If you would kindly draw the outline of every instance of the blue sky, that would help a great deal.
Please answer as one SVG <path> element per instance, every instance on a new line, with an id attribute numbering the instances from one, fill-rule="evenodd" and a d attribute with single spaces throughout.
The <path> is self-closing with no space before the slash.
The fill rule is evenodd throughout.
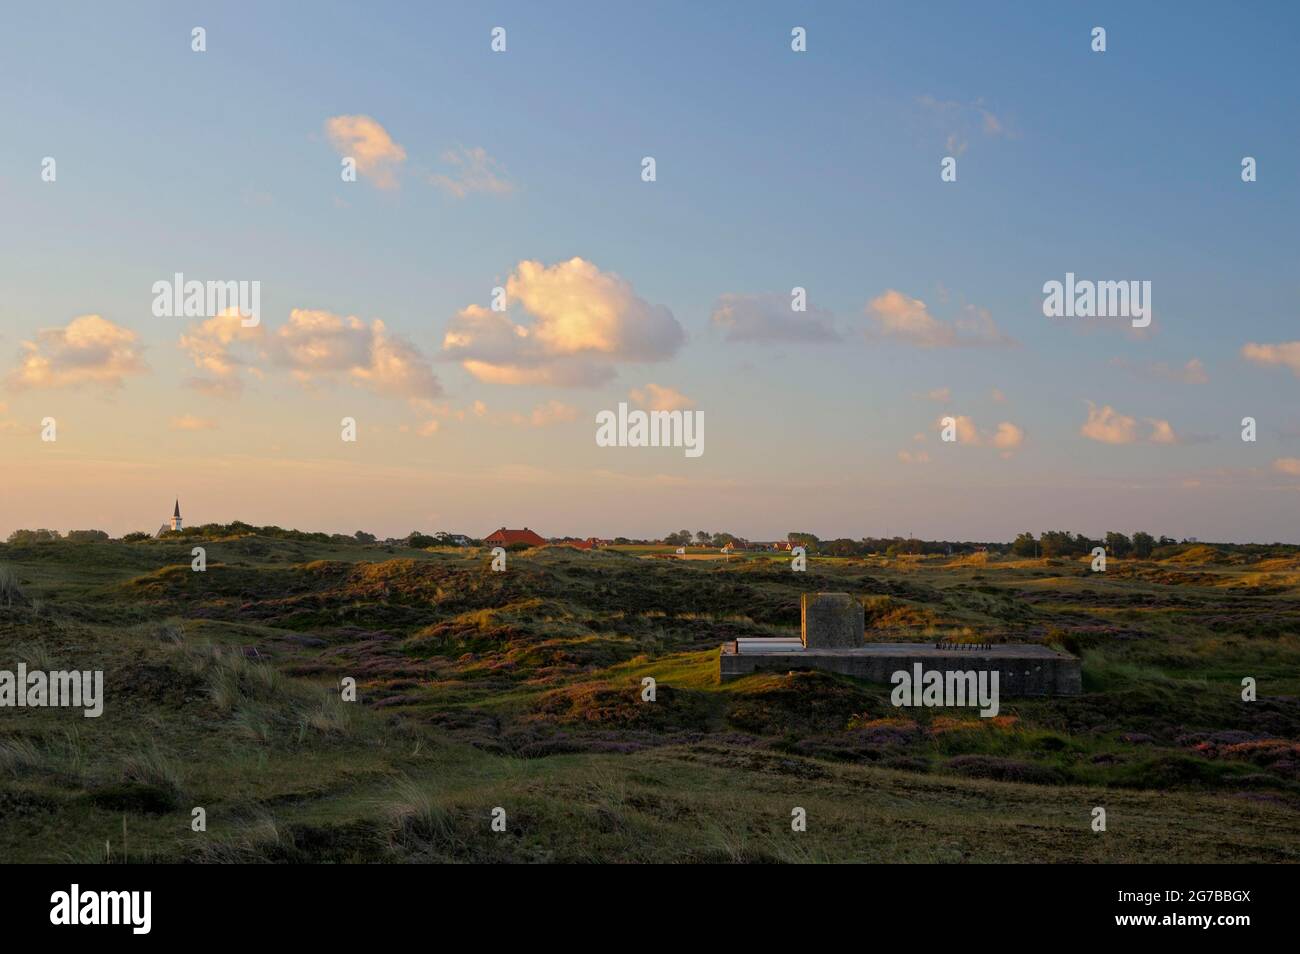
<path id="1" fill-rule="evenodd" d="M 1300 369 L 1243 358 L 1248 341 L 1277 347 L 1297 340 L 1297 14 L 1291 5 L 1154 5 L 792 4 L 499 4 L 462 9 L 422 4 L 142 4 L 10 8 L 0 15 L 0 207 L 0 378 L 20 361 L 24 342 L 92 313 L 131 333 L 147 371 L 89 383 L 54 379 L 0 391 L 0 453 L 13 461 L 20 490 L 0 509 L 0 532 L 26 525 L 153 529 L 172 495 L 188 496 L 196 519 L 245 519 L 324 529 L 488 531 L 506 522 L 557 534 L 656 534 L 687 525 L 768 538 L 801 528 L 827 536 L 893 533 L 1003 539 L 1022 529 L 1138 529 L 1220 539 L 1300 540 L 1295 514 L 1300 478 Z M 326 375 L 305 387 L 271 362 L 237 400 L 186 388 L 194 366 L 177 342 L 187 323 L 150 315 L 150 285 L 179 271 L 196 278 L 261 280 L 268 333 L 298 308 L 381 322 L 420 352 L 441 384 L 439 430 L 421 437 L 414 405 Z M 666 360 L 611 362 L 609 380 L 583 388 L 485 382 L 443 352 L 449 323 L 530 260 L 553 268 L 576 257 L 627 281 L 638 300 L 670 309 L 686 339 Z M 707 453 L 695 461 L 669 450 L 596 448 L 592 416 L 652 382 L 686 396 L 707 418 Z M 840 333 L 838 342 L 729 342 L 709 318 L 720 295 L 788 294 L 798 284 Z M 1052 321 L 1041 315 L 1042 284 L 1072 271 L 1083 279 L 1152 281 L 1156 332 L 1138 337 L 1103 321 Z M 1016 346 L 920 347 L 904 338 L 868 339 L 870 302 L 893 289 L 945 324 L 983 313 Z M 326 123 L 337 116 L 370 116 L 404 151 L 397 189 L 342 181 Z M 508 189 L 455 195 L 430 183 L 455 149 L 484 150 Z M 1102 442 L 1081 434 L 1091 403 L 1134 421 L 1133 438 Z M 943 447 L 935 423 L 942 413 L 970 417 L 982 439 Z M 339 446 L 336 419 L 349 412 L 363 421 L 359 446 Z M 51 413 L 64 431 L 56 447 L 42 446 L 31 427 Z M 989 437 L 1004 420 L 1023 432 L 1008 452 Z M 1148 421 L 1168 422 L 1177 440 L 1151 444 Z M 939 160 L 956 154 L 958 182 L 940 182 Z M 790 51 L 790 27 L 807 27 L 808 53 Z M 1258 443 L 1238 439 L 1243 415 L 1259 420 Z M 1257 157 L 1259 181 L 1241 182 L 1241 157 Z M 507 28 L 508 51 L 491 53 L 489 30 Z M 57 158 L 58 182 L 40 181 L 42 157 Z M 1107 52 L 1090 50 L 1091 27 L 1107 28 Z M 207 29 L 207 52 L 190 51 L 191 27 Z M 556 420 L 529 426 L 535 409 L 560 406 Z M 657 182 L 640 181 L 640 159 L 656 158 Z"/>

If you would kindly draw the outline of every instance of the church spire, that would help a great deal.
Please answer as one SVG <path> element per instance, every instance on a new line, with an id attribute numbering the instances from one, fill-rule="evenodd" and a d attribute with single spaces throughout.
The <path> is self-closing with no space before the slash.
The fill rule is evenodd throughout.
<path id="1" fill-rule="evenodd" d="M 179 519 L 181 516 L 179 509 L 179 502 L 177 498 L 175 505 L 174 514 L 175 518 Z"/>

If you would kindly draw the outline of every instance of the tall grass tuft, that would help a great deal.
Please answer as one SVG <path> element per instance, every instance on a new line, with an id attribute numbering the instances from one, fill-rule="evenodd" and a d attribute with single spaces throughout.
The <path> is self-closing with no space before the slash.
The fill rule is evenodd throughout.
<path id="1" fill-rule="evenodd" d="M 11 609 L 16 603 L 20 604 L 26 601 L 20 587 L 17 576 L 12 569 L 7 566 L 0 566 L 0 602 L 7 608 Z"/>

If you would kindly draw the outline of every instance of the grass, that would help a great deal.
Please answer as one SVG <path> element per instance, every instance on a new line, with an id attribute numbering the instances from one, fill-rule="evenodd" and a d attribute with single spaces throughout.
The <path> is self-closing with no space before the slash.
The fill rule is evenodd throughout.
<path id="1" fill-rule="evenodd" d="M 17 861 L 632 861 L 636 862 L 1293 861 L 1300 859 L 1300 573 L 1276 555 L 1237 562 L 1210 548 L 1178 550 L 1176 561 L 1111 561 L 1107 576 L 1088 576 L 1067 561 L 927 558 L 810 559 L 807 574 L 791 574 L 786 556 L 677 561 L 655 551 L 581 553 L 543 549 L 512 555 L 508 573 L 491 573 L 480 551 L 408 551 L 244 537 L 208 542 L 208 573 L 191 573 L 185 541 L 0 547 L 0 667 L 104 669 L 106 704 L 98 720 L 74 710 L 6 709 L 0 722 L 0 856 Z M 795 634 L 802 592 L 845 589 L 862 599 L 874 638 L 903 641 L 948 637 L 1052 643 L 1082 654 L 1085 695 L 1071 699 L 1006 699 L 996 721 L 954 711 L 893 709 L 887 688 L 825 673 L 766 673 L 719 685 L 716 646 L 737 636 Z M 1108 832 L 1091 832 L 1091 809 L 1107 807 Z M 345 676 L 356 680 L 358 702 L 344 702 L 339 690 Z M 1241 701 L 1242 678 L 1257 680 L 1258 701 Z M 791 831 L 792 809 L 806 809 L 807 832 Z M 642 702 L 643 679 L 656 680 L 656 702 Z M 205 809 L 207 831 L 191 830 L 194 808 Z M 492 831 L 492 810 L 505 808 L 506 831 Z"/>

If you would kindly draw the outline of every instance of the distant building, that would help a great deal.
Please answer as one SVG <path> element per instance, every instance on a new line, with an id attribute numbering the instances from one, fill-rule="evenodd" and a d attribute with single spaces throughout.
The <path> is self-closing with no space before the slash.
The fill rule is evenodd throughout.
<path id="1" fill-rule="evenodd" d="M 559 541 L 557 545 L 563 546 L 567 546 L 582 550 L 588 550 L 595 549 L 607 544 L 607 542 L 595 537 L 590 537 L 585 539 L 571 538 L 565 538 Z"/>
<path id="2" fill-rule="evenodd" d="M 155 536 L 158 537 L 169 530 L 176 531 L 183 529 L 182 519 L 179 507 L 178 498 L 175 503 L 173 516 L 171 517 L 170 526 L 165 524 L 160 527 Z"/>
<path id="3" fill-rule="evenodd" d="M 540 546 L 545 545 L 546 540 L 526 527 L 521 530 L 514 530 L 503 527 L 484 538 L 484 543 L 490 546 L 498 546 L 507 547 L 515 545 Z"/>

